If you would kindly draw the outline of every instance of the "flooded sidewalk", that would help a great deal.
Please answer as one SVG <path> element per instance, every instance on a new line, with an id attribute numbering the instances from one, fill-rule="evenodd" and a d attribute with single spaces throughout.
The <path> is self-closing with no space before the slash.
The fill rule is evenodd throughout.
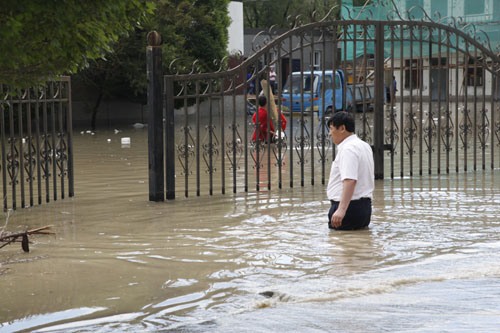
<path id="1" fill-rule="evenodd" d="M 0 332 L 25 331 L 103 332 L 172 330 L 192 332 L 244 332 L 325 331 L 373 332 L 388 331 L 492 331 L 500 326 L 500 212 L 500 170 L 376 181 L 370 229 L 354 232 L 328 230 L 326 214 L 330 205 L 322 185 L 245 192 L 184 197 L 179 194 L 175 201 L 156 203 L 148 201 L 147 129 L 118 132 L 99 131 L 96 135 L 74 134 L 75 197 L 4 214 L 0 227 L 13 232 L 52 224 L 57 236 L 35 236 L 27 254 L 16 244 L 0 249 Z M 121 137 L 130 137 L 130 145 L 121 146 Z"/>

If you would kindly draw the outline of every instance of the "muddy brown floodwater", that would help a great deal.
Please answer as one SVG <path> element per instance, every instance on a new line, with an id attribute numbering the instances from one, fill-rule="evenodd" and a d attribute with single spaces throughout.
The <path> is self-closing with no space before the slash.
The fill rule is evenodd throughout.
<path id="1" fill-rule="evenodd" d="M 427 332 L 444 331 L 495 331 L 500 324 L 500 170 L 377 181 L 374 195 L 372 224 L 369 229 L 356 232 L 328 231 L 325 215 L 329 207 L 323 184 L 278 190 L 185 198 L 163 203 L 148 202 L 147 149 L 147 131 L 140 130 L 117 133 L 101 131 L 92 136 L 75 134 L 75 197 L 4 214 L 0 227 L 6 224 L 9 232 L 52 224 L 57 236 L 33 236 L 30 253 L 24 254 L 19 245 L 10 245 L 0 250 L 0 332 L 24 331 L 105 332 L 123 331 L 250 332 L 321 331 L 366 332 L 395 331 Z M 131 147 L 122 148 L 119 137 L 131 137 Z"/>

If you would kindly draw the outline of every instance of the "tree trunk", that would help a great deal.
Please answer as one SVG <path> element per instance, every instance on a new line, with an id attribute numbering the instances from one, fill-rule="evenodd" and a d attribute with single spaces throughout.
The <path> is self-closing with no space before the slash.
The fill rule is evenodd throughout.
<path id="1" fill-rule="evenodd" d="M 91 130 L 94 131 L 95 131 L 96 125 L 96 121 L 98 109 L 100 105 L 103 96 L 103 92 L 99 90 L 99 94 L 96 102 L 92 111 L 91 122 Z"/>

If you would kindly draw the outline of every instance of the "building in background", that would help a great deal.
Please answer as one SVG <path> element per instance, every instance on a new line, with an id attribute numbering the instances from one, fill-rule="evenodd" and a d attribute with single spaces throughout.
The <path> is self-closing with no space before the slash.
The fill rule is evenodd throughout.
<path id="1" fill-rule="evenodd" d="M 231 1 L 228 7 L 229 15 L 231 19 L 231 23 L 228 29 L 229 39 L 227 49 L 230 55 L 239 54 L 244 55 L 244 30 L 243 7 L 243 2 Z"/>
<path id="2" fill-rule="evenodd" d="M 398 87 L 402 88 L 402 93 L 405 97 L 410 94 L 410 90 L 418 91 L 422 90 L 424 96 L 430 96 L 434 100 L 440 99 L 444 100 L 447 93 L 461 95 L 473 93 L 473 89 L 480 89 L 489 93 L 491 89 L 491 81 L 485 72 L 484 65 L 487 60 L 483 59 L 483 52 L 464 40 L 460 39 L 458 47 L 468 52 L 461 52 L 457 55 L 455 51 L 456 41 L 451 39 L 452 47 L 440 46 L 440 41 L 446 39 L 445 33 L 441 30 L 441 38 L 438 34 L 439 29 L 434 29 L 432 35 L 433 43 L 415 43 L 418 39 L 426 38 L 419 35 L 421 31 L 415 31 L 410 38 L 409 28 L 403 31 L 395 30 L 396 39 L 400 39 L 399 33 L 405 34 L 403 45 L 397 40 L 391 42 L 390 33 L 386 33 L 386 39 L 384 44 L 385 54 L 385 66 L 386 72 L 391 71 L 399 82 Z M 489 40 L 487 47 L 497 54 L 500 52 L 500 1 L 488 0 L 389 0 L 373 1 L 363 6 L 352 6 L 353 0 L 344 0 L 341 14 L 344 19 L 375 20 L 407 20 L 431 20 L 438 23 L 455 26 L 467 34 L 473 35 L 474 31 L 484 41 Z M 341 46 L 344 61 L 362 63 L 361 58 L 374 54 L 375 43 L 369 42 L 366 48 L 359 47 L 359 43 L 349 42 L 345 48 Z M 450 69 L 459 68 L 458 79 L 450 76 Z M 351 72 L 351 80 L 355 79 L 360 74 Z M 415 38 L 412 48 L 409 41 L 411 38 Z M 439 93 L 437 88 L 438 82 L 440 86 Z M 430 32 L 424 31 L 424 35 Z"/>

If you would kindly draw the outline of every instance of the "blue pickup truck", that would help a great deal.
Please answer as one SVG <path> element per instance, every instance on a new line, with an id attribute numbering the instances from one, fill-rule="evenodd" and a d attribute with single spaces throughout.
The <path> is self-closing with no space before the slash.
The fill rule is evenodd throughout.
<path id="1" fill-rule="evenodd" d="M 291 76 L 284 85 L 281 97 L 282 100 L 283 112 L 287 113 L 291 111 L 295 113 L 301 113 L 301 78 L 303 81 L 302 87 L 303 91 L 303 106 L 304 112 L 317 111 L 320 118 L 324 114 L 330 114 L 333 110 L 338 111 L 343 109 L 343 93 L 345 76 L 342 70 L 329 70 L 327 71 L 302 72 L 293 72 Z M 367 84 L 346 85 L 346 109 L 349 111 L 353 110 L 360 111 L 366 110 L 373 111 L 374 91 L 374 86 L 371 82 Z M 325 88 L 324 96 L 322 96 L 322 86 L 324 80 Z M 335 108 L 333 108 L 333 92 L 335 91 Z M 335 90 L 333 81 L 334 71 L 335 73 Z M 353 102 L 353 95 L 355 98 Z M 325 76 L 323 81 L 323 75 Z M 365 98 L 363 98 L 365 92 Z"/>

